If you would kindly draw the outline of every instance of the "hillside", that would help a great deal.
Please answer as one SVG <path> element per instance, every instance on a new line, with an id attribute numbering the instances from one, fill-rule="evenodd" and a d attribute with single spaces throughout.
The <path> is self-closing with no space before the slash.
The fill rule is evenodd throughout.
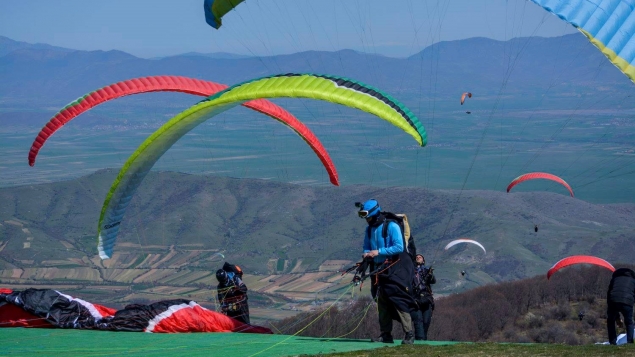
<path id="1" fill-rule="evenodd" d="M 436 268 L 438 278 L 437 293 L 448 294 L 491 283 L 518 279 L 545 273 L 555 261 L 572 254 L 594 254 L 612 262 L 629 260 L 635 253 L 635 205 L 595 205 L 563 195 L 538 191 L 508 194 L 503 192 L 435 190 L 405 187 L 380 188 L 368 186 L 320 187 L 303 186 L 271 181 L 159 172 L 150 174 L 132 201 L 122 224 L 113 259 L 101 262 L 96 255 L 95 227 L 104 197 L 115 175 L 115 170 L 103 170 L 76 180 L 0 189 L 0 278 L 3 284 L 61 284 L 103 286 L 102 293 L 117 295 L 118 300 L 130 295 L 130 285 L 134 282 L 134 290 L 148 292 L 136 297 L 150 299 L 157 293 L 169 295 L 175 291 L 209 297 L 204 289 L 215 284 L 213 273 L 222 262 L 215 253 L 223 252 L 226 260 L 240 264 L 251 277 L 247 280 L 255 291 L 306 301 L 337 296 L 349 278 L 341 278 L 337 270 L 359 259 L 364 222 L 357 218 L 353 202 L 373 197 L 378 199 L 384 209 L 408 214 L 419 249 Z M 457 247 L 448 252 L 441 249 L 447 242 L 458 237 L 472 237 L 487 247 L 487 254 L 474 247 Z M 540 223 L 540 232 L 534 233 L 534 222 Z M 460 276 L 460 270 L 468 271 L 465 279 Z"/>
<path id="2" fill-rule="evenodd" d="M 612 274 L 607 270 L 595 267 L 571 267 L 560 271 L 549 280 L 542 275 L 520 280 L 484 286 L 465 292 L 437 298 L 428 337 L 433 341 L 457 341 L 566 344 L 571 345 L 592 344 L 608 340 L 606 328 L 606 292 Z M 367 339 L 379 335 L 375 305 L 370 298 L 366 297 L 345 304 L 321 308 L 273 323 L 280 333 L 314 337 L 337 337 L 345 334 L 348 338 Z M 306 325 L 305 321 L 311 321 L 328 309 L 328 313 L 302 331 Z M 402 339 L 403 333 L 399 326 L 395 326 L 392 334 Z M 618 265 L 629 267 L 633 269 L 633 265 Z M 625 332 L 622 326 L 618 331 Z"/>

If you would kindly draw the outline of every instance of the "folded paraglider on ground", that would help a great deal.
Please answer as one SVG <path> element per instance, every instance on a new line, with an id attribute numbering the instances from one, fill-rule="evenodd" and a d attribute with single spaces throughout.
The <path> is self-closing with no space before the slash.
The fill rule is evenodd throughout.
<path id="1" fill-rule="evenodd" d="M 13 291 L 9 289 L 0 289 L 0 327 L 33 327 L 86 329 L 118 331 L 166 333 L 214 332 L 235 332 L 273 334 L 271 330 L 264 327 L 246 324 L 218 312 L 207 309 L 193 301 L 184 299 L 164 300 L 147 305 L 137 304 L 128 305 L 122 310 L 117 310 L 76 298 L 51 289 L 29 289 L 22 291 Z"/>

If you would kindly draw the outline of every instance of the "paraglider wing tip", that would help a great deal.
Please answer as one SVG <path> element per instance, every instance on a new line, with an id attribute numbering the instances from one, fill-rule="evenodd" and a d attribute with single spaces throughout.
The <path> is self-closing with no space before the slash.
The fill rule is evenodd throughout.
<path id="1" fill-rule="evenodd" d="M 98 247 L 98 253 L 99 257 L 103 260 L 106 260 L 111 258 L 111 256 L 105 252 L 103 244 L 103 238 L 101 232 L 98 235 L 98 242 L 99 240 Z"/>
<path id="2" fill-rule="evenodd" d="M 29 160 L 29 165 L 30 167 L 34 167 L 34 163 L 36 162 Z"/>

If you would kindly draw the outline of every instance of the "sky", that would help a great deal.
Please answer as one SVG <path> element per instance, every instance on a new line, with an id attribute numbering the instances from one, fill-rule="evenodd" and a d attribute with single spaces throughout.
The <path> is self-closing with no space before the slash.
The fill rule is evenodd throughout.
<path id="1" fill-rule="evenodd" d="M 0 35 L 14 40 L 32 43 L 41 43 L 81 50 L 121 50 L 142 58 L 162 57 L 190 52 L 212 53 L 219 52 L 263 56 L 293 53 L 302 51 L 351 49 L 394 57 L 404 57 L 417 52 L 433 43 L 476 37 L 486 37 L 499 40 L 529 36 L 559 36 L 576 32 L 574 28 L 527 0 L 305 0 L 246 0 L 223 18 L 223 26 L 217 31 L 205 23 L 202 0 L 117 0 L 99 1 L 77 0 L 1 0 L 0 5 Z"/>

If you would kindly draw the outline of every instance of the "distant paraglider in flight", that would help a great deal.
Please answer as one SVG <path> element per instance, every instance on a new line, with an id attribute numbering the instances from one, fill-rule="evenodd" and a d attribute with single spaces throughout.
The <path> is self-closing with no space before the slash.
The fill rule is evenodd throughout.
<path id="1" fill-rule="evenodd" d="M 538 232 L 538 225 L 534 225 L 534 231 L 537 232 Z"/>
<path id="2" fill-rule="evenodd" d="M 210 262 L 217 262 L 221 261 L 226 257 L 220 252 L 216 252 L 218 253 L 214 253 L 209 259 Z"/>
<path id="3" fill-rule="evenodd" d="M 359 82 L 344 78 L 326 75 L 289 73 L 259 78 L 238 84 L 214 95 L 175 116 L 146 139 L 127 160 L 111 187 L 104 201 L 98 225 L 98 249 L 101 259 L 109 259 L 112 255 L 117 235 L 127 207 L 133 196 L 147 174 L 166 151 L 182 137 L 197 126 L 221 113 L 247 101 L 264 98 L 294 97 L 322 100 L 362 110 L 378 117 L 400 128 L 412 136 L 423 147 L 427 142 L 427 133 L 419 120 L 408 108 L 385 93 Z"/>
<path id="4" fill-rule="evenodd" d="M 540 172 L 535 172 L 531 173 L 527 173 L 516 178 L 509 184 L 507 188 L 508 194 L 512 188 L 520 183 L 531 180 L 538 179 L 544 179 L 553 181 L 559 183 L 566 188 L 569 192 L 571 197 L 575 197 L 573 191 L 569 184 L 559 177 L 552 174 Z"/>
<path id="5" fill-rule="evenodd" d="M 615 269 L 611 264 L 605 260 L 597 257 L 584 255 L 578 255 L 565 258 L 559 261 L 551 267 L 547 273 L 547 280 L 555 273 L 559 270 L 566 267 L 577 264 L 590 264 L 595 265 L 606 268 L 614 273 Z"/>
<path id="6" fill-rule="evenodd" d="M 471 92 L 464 92 L 461 97 L 460 104 L 463 105 L 465 101 L 466 97 L 469 98 L 473 97 Z"/>
<path id="7" fill-rule="evenodd" d="M 457 239 L 452 241 L 446 245 L 444 249 L 447 250 L 452 247 L 458 244 L 465 243 L 470 243 L 476 245 L 481 248 L 484 252 L 486 255 L 486 250 L 484 246 L 480 243 L 474 240 L 461 238 L 462 239 Z"/>

